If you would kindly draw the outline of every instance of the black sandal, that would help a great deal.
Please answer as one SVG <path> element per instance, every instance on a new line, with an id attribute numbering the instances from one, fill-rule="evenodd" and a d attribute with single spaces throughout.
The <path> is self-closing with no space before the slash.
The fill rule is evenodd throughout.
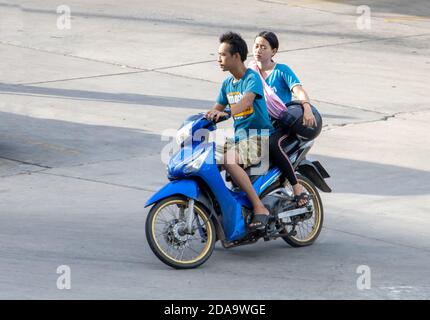
<path id="1" fill-rule="evenodd" d="M 254 214 L 253 218 L 250 224 L 249 225 L 249 229 L 254 230 L 261 230 L 265 229 L 265 228 L 268 223 L 269 219 L 269 215 L 259 214 Z"/>
<path id="2" fill-rule="evenodd" d="M 308 205 L 309 203 L 310 197 L 308 193 L 302 192 L 301 194 L 297 195 L 294 196 L 294 200 L 296 203 L 298 208 L 304 207 Z M 303 205 L 299 205 L 299 204 L 301 200 L 306 200 L 306 201 Z"/>

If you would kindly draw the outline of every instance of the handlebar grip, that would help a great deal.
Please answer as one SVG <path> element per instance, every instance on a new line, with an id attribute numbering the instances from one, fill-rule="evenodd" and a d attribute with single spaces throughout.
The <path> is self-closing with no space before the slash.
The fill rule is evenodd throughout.
<path id="1" fill-rule="evenodd" d="M 230 115 L 226 115 L 228 116 L 223 116 L 218 119 L 218 121 L 213 121 L 216 123 L 218 123 L 229 119 L 230 117 Z"/>

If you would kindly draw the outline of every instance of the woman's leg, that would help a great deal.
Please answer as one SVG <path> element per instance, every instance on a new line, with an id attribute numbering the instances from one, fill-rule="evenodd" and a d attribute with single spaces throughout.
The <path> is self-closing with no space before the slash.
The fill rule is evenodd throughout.
<path id="1" fill-rule="evenodd" d="M 292 186 L 294 195 L 298 196 L 304 192 L 304 188 L 298 181 L 293 167 L 282 147 L 282 143 L 288 136 L 281 128 L 270 137 L 269 149 L 271 161 L 279 168 L 285 177 Z M 307 199 L 300 199 L 298 205 L 302 206 L 307 203 Z"/>
<path id="2" fill-rule="evenodd" d="M 290 183 L 293 186 L 297 184 L 297 178 L 295 174 L 294 169 L 291 164 L 288 157 L 285 153 L 282 147 L 283 142 L 288 136 L 283 130 L 279 129 L 270 137 L 269 149 L 270 157 L 271 161 L 279 168 L 285 177 Z"/>

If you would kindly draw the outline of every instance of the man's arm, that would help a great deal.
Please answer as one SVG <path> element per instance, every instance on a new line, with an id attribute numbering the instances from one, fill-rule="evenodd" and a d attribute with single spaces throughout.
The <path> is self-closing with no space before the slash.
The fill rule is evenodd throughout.
<path id="1" fill-rule="evenodd" d="M 227 107 L 219 103 L 215 103 L 212 109 L 207 112 L 206 111 L 205 117 L 208 119 L 218 121 L 220 117 L 227 116 L 229 116 L 229 114 L 225 112 L 223 112 L 225 109 Z"/>
<path id="2" fill-rule="evenodd" d="M 232 106 L 230 109 L 231 109 L 231 114 L 234 115 L 242 112 L 246 110 L 251 106 L 253 106 L 254 101 L 256 97 L 256 94 L 251 92 L 246 92 L 240 101 Z M 226 106 L 224 106 L 218 103 L 216 103 L 212 109 L 205 114 L 206 118 L 218 121 L 219 118 L 224 116 L 228 116 L 228 114 L 224 112 L 223 112 Z"/>
<path id="3" fill-rule="evenodd" d="M 219 103 L 215 103 L 212 109 L 212 110 L 216 110 L 222 112 L 225 110 L 226 106 L 223 105 Z"/>
<path id="4" fill-rule="evenodd" d="M 251 106 L 253 106 L 254 101 L 256 96 L 256 94 L 251 92 L 246 92 L 240 101 L 236 104 L 231 107 L 231 111 L 232 115 L 234 115 L 242 112 L 246 110 Z"/>

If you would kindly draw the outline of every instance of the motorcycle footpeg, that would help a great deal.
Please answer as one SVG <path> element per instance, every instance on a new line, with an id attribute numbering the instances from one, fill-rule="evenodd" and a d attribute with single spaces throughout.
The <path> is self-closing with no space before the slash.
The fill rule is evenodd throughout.
<path id="1" fill-rule="evenodd" d="M 297 231 L 295 230 L 293 230 L 289 232 L 288 235 L 289 236 L 296 236 L 297 235 Z"/>

